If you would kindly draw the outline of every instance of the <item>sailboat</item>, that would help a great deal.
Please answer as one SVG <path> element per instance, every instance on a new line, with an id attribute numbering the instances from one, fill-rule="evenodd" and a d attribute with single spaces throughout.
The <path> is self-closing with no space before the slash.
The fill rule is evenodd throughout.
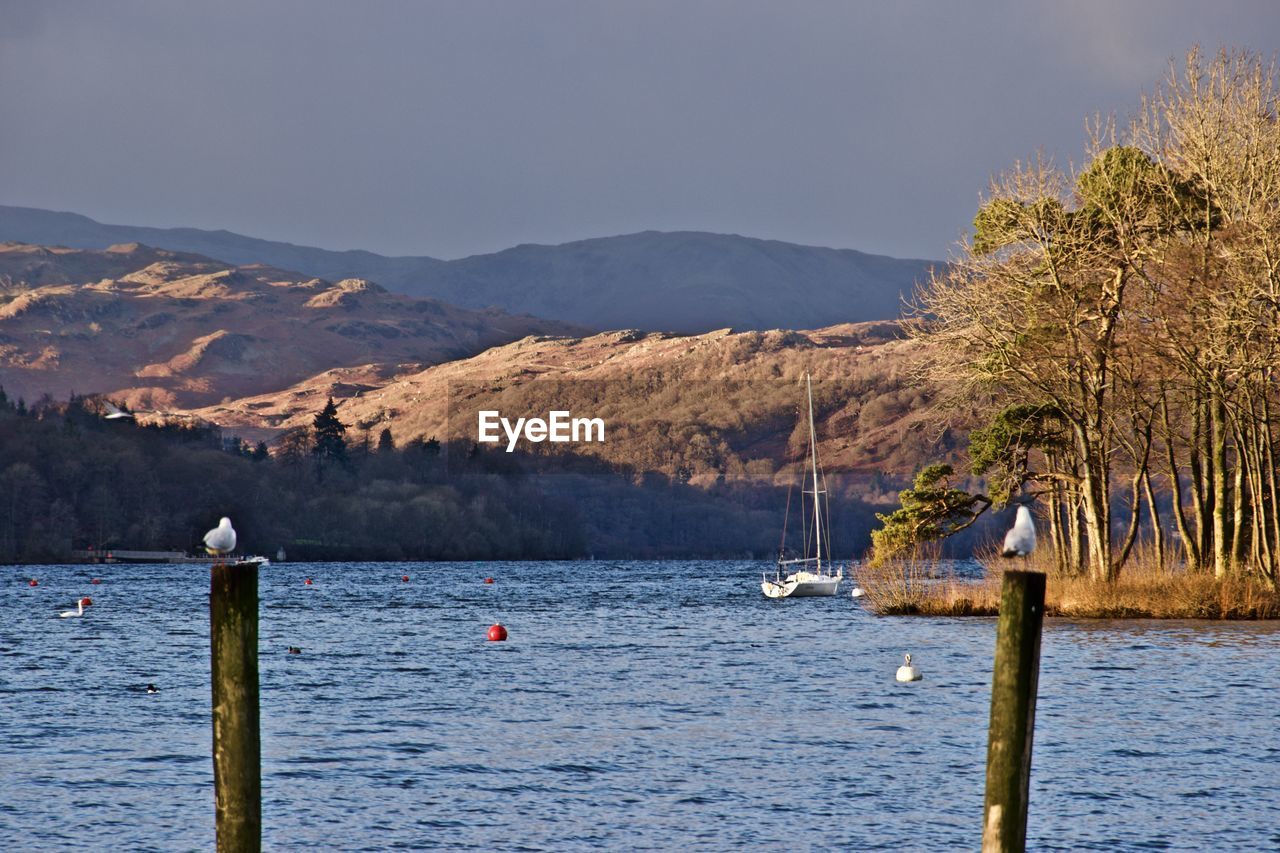
<path id="1" fill-rule="evenodd" d="M 829 531 L 824 529 L 827 519 L 824 510 L 826 491 L 821 488 L 817 457 L 811 382 L 810 376 L 806 373 L 806 384 L 808 400 L 809 450 L 812 490 L 803 490 L 805 494 L 812 494 L 813 537 L 805 536 L 806 546 L 804 556 L 788 559 L 784 549 L 779 555 L 773 580 L 762 575 L 761 587 L 765 596 L 776 599 L 794 597 L 821 596 L 835 596 L 843 576 L 843 567 L 833 566 L 830 556 Z M 815 546 L 812 556 L 807 552 L 810 541 Z M 785 521 L 783 537 L 785 542 Z"/>

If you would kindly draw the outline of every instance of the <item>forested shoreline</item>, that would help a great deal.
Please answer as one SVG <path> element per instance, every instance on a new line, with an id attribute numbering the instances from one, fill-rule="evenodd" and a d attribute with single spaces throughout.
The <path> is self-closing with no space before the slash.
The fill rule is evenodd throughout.
<path id="1" fill-rule="evenodd" d="M 270 454 L 264 444 L 252 447 L 206 424 L 139 425 L 129 417 L 109 418 L 105 399 L 83 395 L 63 404 L 47 399 L 31 407 L 9 400 L 0 389 L 0 563 L 67 562 L 74 550 L 119 548 L 193 551 L 222 514 L 231 517 L 240 535 L 241 552 L 271 555 L 284 546 L 290 560 L 462 560 L 721 557 L 769 556 L 778 551 L 787 489 L 751 483 L 693 486 L 658 475 L 612 470 L 589 458 L 574 465 L 552 460 L 560 473 L 549 474 L 500 451 L 418 440 L 396 448 L 388 430 L 378 441 L 350 440 L 332 400 L 310 429 L 290 432 Z M 836 509 L 834 519 L 845 555 L 866 546 L 875 508 L 851 498 Z"/>

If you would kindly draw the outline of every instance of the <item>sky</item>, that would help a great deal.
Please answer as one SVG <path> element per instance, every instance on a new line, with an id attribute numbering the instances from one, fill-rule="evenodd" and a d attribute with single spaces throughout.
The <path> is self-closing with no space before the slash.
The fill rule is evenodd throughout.
<path id="1" fill-rule="evenodd" d="M 1082 158 L 1088 115 L 1129 115 L 1191 46 L 1248 48 L 1270 58 L 1280 45 L 1280 18 L 1271 2 L 1037 2 L 1030 0 L 944 2 L 759 2 L 755 0 L 556 0 L 344 3 L 272 0 L 86 2 L 0 0 L 0 203 L 75 211 L 108 223 L 213 228 L 321 247 L 454 258 L 526 243 L 553 243 L 646 230 L 706 230 L 909 257 L 946 258 L 965 231 L 992 175 L 1041 150 L 1066 164 Z"/>

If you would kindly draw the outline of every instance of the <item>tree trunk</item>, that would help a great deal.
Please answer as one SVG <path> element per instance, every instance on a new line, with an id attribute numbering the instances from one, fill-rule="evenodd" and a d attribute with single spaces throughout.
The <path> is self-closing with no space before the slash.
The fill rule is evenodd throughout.
<path id="1" fill-rule="evenodd" d="M 1158 569 L 1163 573 L 1166 568 L 1165 543 L 1160 514 L 1149 470 L 1143 470 L 1142 483 L 1151 521 L 1152 537 Z"/>
<path id="2" fill-rule="evenodd" d="M 1243 456 L 1246 445 L 1241 435 L 1237 429 L 1235 443 L 1235 464 L 1233 492 L 1233 508 L 1231 529 L 1232 533 L 1230 559 L 1232 567 L 1241 567 L 1246 565 L 1245 550 L 1251 538 L 1246 524 L 1252 508 L 1251 496 L 1246 492 L 1246 486 L 1252 487 L 1252 483 L 1246 483 L 1246 464 Z"/>
<path id="3" fill-rule="evenodd" d="M 1212 518 L 1212 546 L 1215 578 L 1225 578 L 1231 571 L 1230 537 L 1228 472 L 1226 464 L 1227 450 L 1225 415 L 1225 406 L 1219 393 L 1215 390 L 1209 407 L 1212 472 L 1211 478 L 1213 499 Z"/>
<path id="4" fill-rule="evenodd" d="M 1205 402 L 1198 392 L 1192 408 L 1193 414 L 1189 458 L 1197 551 L 1200 556 L 1199 563 L 1206 566 L 1210 562 L 1212 550 L 1210 515 L 1212 508 L 1212 491 L 1210 487 L 1212 459 L 1207 447 L 1208 441 L 1204 427 L 1205 421 Z"/>
<path id="5" fill-rule="evenodd" d="M 1260 428 L 1263 445 L 1269 504 L 1268 511 L 1265 516 L 1271 528 L 1271 554 L 1272 560 L 1268 566 L 1264 567 L 1265 575 L 1272 589 L 1276 587 L 1277 571 L 1277 561 L 1280 561 L 1280 485 L 1277 481 L 1277 464 L 1270 421 L 1270 406 L 1268 397 L 1265 392 L 1262 399 L 1262 421 Z"/>
<path id="6" fill-rule="evenodd" d="M 1172 509 L 1175 521 L 1175 525 L 1182 543 L 1189 570 L 1199 570 L 1201 563 L 1201 553 L 1196 539 L 1188 528 L 1185 515 L 1182 485 L 1177 464 L 1172 431 L 1168 409 L 1167 398 L 1162 395 L 1161 405 L 1166 455 L 1166 462 L 1172 500 Z M 1194 459 L 1195 452 L 1193 447 L 1192 455 Z"/>
<path id="7" fill-rule="evenodd" d="M 1117 577 L 1130 556 L 1131 551 L 1136 540 L 1141 518 L 1141 511 L 1140 484 L 1145 475 L 1146 470 L 1145 465 L 1132 477 L 1129 503 L 1131 514 L 1127 530 L 1121 546 L 1120 552 L 1112 569 L 1112 578 Z"/>
<path id="8" fill-rule="evenodd" d="M 1114 578 L 1110 551 L 1109 506 L 1105 470 L 1097 457 L 1098 452 L 1084 429 L 1077 428 L 1077 438 L 1083 462 L 1083 510 L 1090 576 L 1098 581 L 1109 582 Z"/>
<path id="9" fill-rule="evenodd" d="M 1053 547 L 1056 567 L 1059 574 L 1064 575 L 1068 574 L 1068 561 L 1063 534 L 1063 528 L 1061 492 L 1061 483 L 1055 479 L 1050 484 L 1048 495 L 1048 519 L 1050 538 Z M 1057 472 L 1053 459 L 1049 456 L 1048 467 L 1050 471 Z"/>

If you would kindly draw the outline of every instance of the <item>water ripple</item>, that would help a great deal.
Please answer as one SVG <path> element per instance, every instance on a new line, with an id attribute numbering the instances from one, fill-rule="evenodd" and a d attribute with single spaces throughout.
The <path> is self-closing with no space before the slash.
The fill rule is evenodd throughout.
<path id="1" fill-rule="evenodd" d="M 268 849 L 738 849 L 970 849 L 980 836 L 993 620 L 871 618 L 849 597 L 772 603 L 758 594 L 758 563 L 637 563 L 280 565 L 263 572 L 260 591 L 264 839 Z M 27 588 L 30 569 L 0 569 L 0 849 L 101 849 L 104 837 L 123 850 L 209 849 L 213 846 L 206 569 L 198 567 L 99 567 L 94 607 L 79 621 L 54 616 L 87 588 L 86 567 L 40 567 L 41 587 Z M 1044 634 L 1028 846 L 1047 849 L 1253 849 L 1280 844 L 1280 799 L 1273 784 L 1280 751 L 1274 711 L 1280 668 L 1259 665 L 1280 653 L 1277 625 L 1048 621 Z M 892 679 L 904 651 L 911 651 L 926 680 L 901 686 Z M 512 633 L 505 645 L 485 642 L 487 626 L 500 619 Z"/>

